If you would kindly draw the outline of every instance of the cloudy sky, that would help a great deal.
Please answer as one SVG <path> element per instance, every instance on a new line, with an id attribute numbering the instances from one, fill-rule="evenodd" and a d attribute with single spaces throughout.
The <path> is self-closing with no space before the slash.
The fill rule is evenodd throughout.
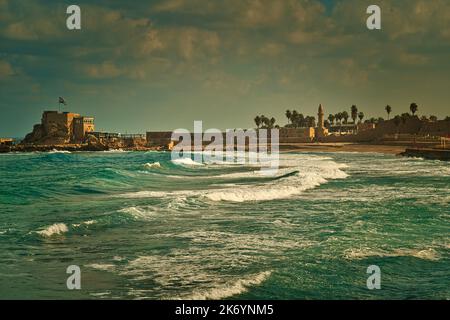
<path id="1" fill-rule="evenodd" d="M 96 117 L 96 129 L 120 132 L 143 132 L 147 130 L 172 130 L 176 128 L 192 128 L 193 120 L 203 120 L 206 128 L 251 127 L 256 114 L 274 116 L 280 124 L 285 124 L 284 110 L 294 108 L 306 114 L 316 113 L 318 104 L 323 103 L 326 113 L 335 113 L 356 104 L 367 116 L 384 116 L 384 106 L 389 103 L 396 113 L 408 112 L 410 102 L 418 102 L 420 114 L 443 116 L 450 115 L 450 0 L 279 0 L 167 0 L 163 1 L 85 0 L 60 1 L 46 0 L 0 0 L 0 136 L 23 136 L 37 123 L 43 110 L 58 109 L 57 98 L 62 95 L 68 102 L 67 110 Z M 382 31 L 369 31 L 366 27 L 366 6 L 377 3 L 382 8 Z M 66 27 L 66 7 L 71 4 L 80 5 L 82 12 L 82 31 L 69 31 Z"/>

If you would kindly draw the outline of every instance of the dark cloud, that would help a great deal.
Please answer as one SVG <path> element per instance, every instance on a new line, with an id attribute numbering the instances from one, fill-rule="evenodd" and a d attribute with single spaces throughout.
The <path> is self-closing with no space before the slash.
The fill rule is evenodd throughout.
<path id="1" fill-rule="evenodd" d="M 378 115 L 383 112 L 378 105 L 392 104 L 404 109 L 412 99 L 427 105 L 427 113 L 444 115 L 449 93 L 441 88 L 449 83 L 450 2 L 444 0 L 427 1 L 419 0 L 378 1 L 382 11 L 382 30 L 372 32 L 365 27 L 366 9 L 371 2 L 363 0 L 328 1 L 322 0 L 229 0 L 223 1 L 193 0 L 137 1 L 102 0 L 94 2 L 85 0 L 76 1 L 82 9 L 82 31 L 70 31 L 65 28 L 66 6 L 72 3 L 50 1 L 0 0 L 0 82 L 2 99 L 0 109 L 13 117 L 19 110 L 32 111 L 26 120 L 30 127 L 45 104 L 51 104 L 54 97 L 64 94 L 72 97 L 73 108 L 85 110 L 105 121 L 106 126 L 119 130 L 169 129 L 178 126 L 187 126 L 194 117 L 202 117 L 216 127 L 250 125 L 253 114 L 264 112 L 282 118 L 284 109 L 300 105 L 304 112 L 314 112 L 317 103 L 323 102 L 332 112 L 354 103 L 364 104 L 368 115 Z M 120 108 L 129 101 L 135 113 L 148 115 L 123 124 Z M 234 110 L 243 113 L 235 123 L 219 116 L 222 110 Z M 0 134 L 24 134 L 9 123 L 1 123 Z M 435 87 L 420 85 L 425 77 L 428 83 L 436 83 Z M 387 86 L 397 90 L 383 90 Z"/>

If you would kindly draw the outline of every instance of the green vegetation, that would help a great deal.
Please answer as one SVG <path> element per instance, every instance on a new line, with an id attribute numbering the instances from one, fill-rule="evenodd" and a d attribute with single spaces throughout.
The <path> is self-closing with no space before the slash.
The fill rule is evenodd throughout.
<path id="1" fill-rule="evenodd" d="M 357 105 L 351 105 L 349 112 L 345 110 L 334 114 L 330 113 L 324 122 L 325 128 L 338 127 L 349 124 L 348 120 L 352 118 L 352 124 L 356 125 L 357 118 L 359 119 L 359 123 L 363 123 L 365 117 L 364 112 L 358 110 Z M 288 128 L 293 128 L 316 127 L 316 118 L 313 116 L 304 115 L 296 110 L 288 110 L 285 111 L 285 115 L 288 121 L 285 127 Z M 392 120 L 397 127 L 401 124 L 405 124 L 409 119 L 414 117 L 418 119 L 417 113 L 419 109 L 418 103 L 411 103 L 409 107 L 410 113 L 405 112 L 400 115 L 395 115 Z M 269 118 L 263 115 L 259 116 L 256 116 L 254 120 L 257 128 L 276 128 L 280 126 L 275 125 L 275 118 Z M 385 121 L 383 117 L 371 117 L 370 119 L 366 119 L 364 123 L 368 123 L 377 124 Z M 427 118 L 424 114 L 420 119 L 422 121 L 428 121 L 435 122 L 439 120 L 435 115 L 431 115 Z M 390 105 L 386 105 L 384 109 L 387 114 L 387 120 L 390 122 L 393 109 Z M 443 120 L 450 121 L 450 116 L 448 116 Z"/>

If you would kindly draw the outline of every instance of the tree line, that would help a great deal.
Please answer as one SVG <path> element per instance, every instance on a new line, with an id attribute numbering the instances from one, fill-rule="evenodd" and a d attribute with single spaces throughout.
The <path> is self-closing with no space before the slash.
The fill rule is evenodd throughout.
<path id="1" fill-rule="evenodd" d="M 375 118 L 373 117 L 364 121 L 365 117 L 364 112 L 361 112 L 356 105 L 352 105 L 348 111 L 345 110 L 334 114 L 329 114 L 327 118 L 324 122 L 325 127 L 340 126 L 350 124 L 356 125 L 359 119 L 359 123 L 371 123 L 376 124 L 385 121 L 383 117 Z M 287 109 L 285 113 L 288 122 L 284 127 L 289 128 L 293 128 L 316 127 L 316 118 L 313 116 L 306 116 L 296 110 L 292 110 Z M 254 121 L 258 129 L 259 128 L 265 128 L 269 129 L 274 128 L 279 128 L 274 117 L 269 118 L 263 115 L 254 117 Z M 417 117 L 416 114 L 419 109 L 417 103 L 411 103 L 409 108 L 411 113 L 402 113 L 401 115 L 397 115 L 392 119 L 397 126 L 401 123 L 405 123 L 409 117 Z M 432 115 L 427 118 L 424 114 L 419 120 L 426 121 L 431 121 L 433 122 L 438 120 L 437 116 Z M 384 109 L 387 115 L 387 119 L 390 120 L 393 109 L 390 105 L 386 105 Z M 450 117 L 448 116 L 443 120 L 450 121 Z"/>

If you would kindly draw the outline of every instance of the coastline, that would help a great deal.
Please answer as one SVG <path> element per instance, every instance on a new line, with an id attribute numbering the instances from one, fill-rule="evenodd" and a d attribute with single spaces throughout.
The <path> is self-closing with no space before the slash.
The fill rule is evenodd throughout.
<path id="1" fill-rule="evenodd" d="M 279 147 L 280 152 L 347 152 L 370 153 L 377 153 L 395 155 L 399 155 L 404 152 L 408 146 L 406 145 L 388 145 L 361 143 L 292 143 L 288 144 L 280 144 Z M 6 150 L 0 150 L 0 153 L 19 152 L 45 152 L 60 151 L 79 152 L 88 151 L 93 152 L 100 151 L 110 151 L 115 149 L 104 146 L 94 145 L 18 145 Z M 138 147 L 119 148 L 124 151 L 167 151 L 167 149 L 159 147 L 146 147 L 140 146 Z"/>
<path id="2" fill-rule="evenodd" d="M 313 152 L 347 152 L 370 153 L 378 153 L 394 155 L 398 155 L 405 151 L 407 147 L 406 145 L 386 145 L 378 144 L 356 143 L 293 143 L 291 144 L 280 144 L 280 152 L 300 152 L 304 151 Z"/>

